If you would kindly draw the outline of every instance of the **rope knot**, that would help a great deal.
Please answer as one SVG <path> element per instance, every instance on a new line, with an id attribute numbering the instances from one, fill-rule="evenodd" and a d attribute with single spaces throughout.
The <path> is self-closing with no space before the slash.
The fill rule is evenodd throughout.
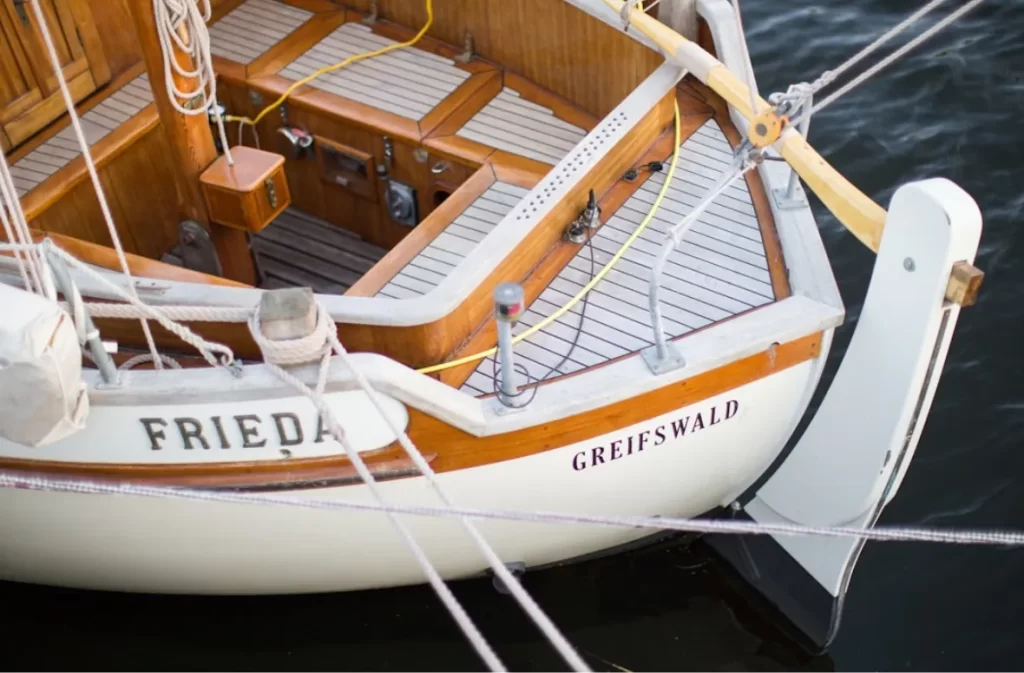
<path id="1" fill-rule="evenodd" d="M 335 324 L 323 307 L 317 302 L 316 307 L 316 323 L 312 332 L 306 336 L 289 339 L 272 339 L 265 336 L 261 326 L 259 305 L 254 309 L 249 322 L 249 328 L 253 338 L 263 354 L 265 361 L 280 366 L 306 364 L 323 358 L 331 352 L 331 335 Z"/>

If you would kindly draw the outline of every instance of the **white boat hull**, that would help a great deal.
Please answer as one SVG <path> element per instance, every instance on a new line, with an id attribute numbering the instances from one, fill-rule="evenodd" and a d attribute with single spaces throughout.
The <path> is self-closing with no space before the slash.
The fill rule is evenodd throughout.
<path id="1" fill-rule="evenodd" d="M 225 504 L 141 497 L 58 493 L 0 488 L 0 579 L 95 589 L 162 593 L 265 594 L 344 591 L 424 582 L 422 572 L 383 513 L 329 511 L 295 507 Z M 496 464 L 444 473 L 439 477 L 456 505 L 509 510 L 628 515 L 697 516 L 727 502 L 761 474 L 779 453 L 802 406 L 807 386 L 815 384 L 813 359 L 674 412 L 583 442 Z M 537 566 L 562 561 L 636 540 L 652 531 L 576 524 L 541 524 L 519 521 L 481 520 L 478 527 L 506 562 Z M 404 516 L 411 530 L 445 579 L 480 574 L 487 566 L 458 521 L 448 518 Z M 388 502 L 437 506 L 439 501 L 424 479 L 416 476 L 380 484 Z M 369 502 L 372 497 L 364 485 L 279 492 L 287 497 Z"/>

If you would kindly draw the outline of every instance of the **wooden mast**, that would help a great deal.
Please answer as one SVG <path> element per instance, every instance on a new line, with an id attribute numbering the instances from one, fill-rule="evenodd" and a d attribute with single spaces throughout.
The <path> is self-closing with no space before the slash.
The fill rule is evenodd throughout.
<path id="1" fill-rule="evenodd" d="M 178 182 L 178 208 L 181 218 L 195 220 L 207 228 L 212 239 L 225 276 L 230 279 L 252 285 L 256 282 L 255 270 L 246 232 L 211 223 L 200 187 L 200 176 L 218 157 L 207 117 L 203 115 L 192 116 L 180 114 L 171 103 L 167 92 L 162 50 L 151 0 L 131 0 L 129 4 L 161 123 L 169 141 Z M 191 56 L 175 49 L 175 58 L 183 70 L 192 70 Z M 187 91 L 193 84 L 173 74 L 178 90 Z"/>

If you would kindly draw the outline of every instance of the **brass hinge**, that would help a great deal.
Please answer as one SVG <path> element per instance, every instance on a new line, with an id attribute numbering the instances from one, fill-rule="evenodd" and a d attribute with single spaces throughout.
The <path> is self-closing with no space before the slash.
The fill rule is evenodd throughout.
<path id="1" fill-rule="evenodd" d="M 267 193 L 269 204 L 272 209 L 276 209 L 278 204 L 275 185 L 272 177 L 265 178 L 264 185 Z"/>

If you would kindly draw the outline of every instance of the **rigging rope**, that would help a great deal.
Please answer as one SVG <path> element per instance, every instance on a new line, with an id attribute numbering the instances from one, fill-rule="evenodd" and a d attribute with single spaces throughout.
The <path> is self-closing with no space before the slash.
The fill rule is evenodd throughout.
<path id="1" fill-rule="evenodd" d="M 812 83 L 802 83 L 791 86 L 786 93 L 773 94 L 772 98 L 784 113 L 793 112 L 821 90 L 882 46 L 907 30 L 947 0 L 932 0 L 881 35 L 854 55 L 835 68 L 825 71 Z M 815 104 L 814 112 L 820 111 L 912 50 L 978 6 L 983 0 L 970 0 L 951 13 L 830 95 Z M 803 110 L 797 118 L 790 120 L 790 124 L 795 124 L 809 116 L 810 110 Z"/>
<path id="2" fill-rule="evenodd" d="M 405 431 L 388 413 L 378 393 L 351 359 L 347 351 L 338 339 L 333 322 L 325 309 L 317 303 L 317 321 L 315 330 L 307 337 L 281 341 L 268 340 L 260 333 L 258 309 L 249 324 L 252 336 L 263 352 L 266 364 L 278 377 L 310 398 L 320 412 L 326 427 L 343 435 L 343 430 L 334 418 L 322 395 L 325 387 L 331 352 L 335 353 L 347 369 L 351 371 L 358 386 L 364 392 L 410 458 L 444 505 L 451 508 L 452 501 L 438 480 L 436 474 Z M 586 671 L 590 669 L 565 637 L 518 581 L 472 522 L 467 517 L 460 517 L 460 521 L 494 572 L 549 641 L 575 671 Z M 307 362 L 318 355 L 321 359 L 320 378 L 315 391 L 280 366 Z M 384 505 L 383 494 L 376 488 L 374 478 L 357 452 L 342 439 L 338 439 L 351 461 L 377 501 Z M 402 535 L 422 552 L 409 533 L 405 531 Z M 392 518 L 393 523 L 399 524 L 397 519 Z"/>
<path id="3" fill-rule="evenodd" d="M 371 512 L 436 517 L 458 516 L 484 520 L 498 520 L 553 524 L 579 524 L 709 534 L 790 535 L 835 538 L 858 538 L 879 542 L 919 542 L 975 546 L 1024 547 L 1024 530 L 991 530 L 939 529 L 916 526 L 892 526 L 868 528 L 845 526 L 811 526 L 795 524 L 777 524 L 725 519 L 692 519 L 668 517 L 618 516 L 537 511 L 525 511 L 446 506 L 441 507 L 403 504 L 386 504 L 273 495 L 170 487 L 30 476 L 0 471 L 0 487 L 70 493 L 120 495 L 213 502 L 229 504 L 273 505 L 321 510 Z"/>
<path id="4" fill-rule="evenodd" d="M 373 475 L 358 452 L 352 445 L 322 395 L 326 382 L 326 375 L 331 349 L 340 346 L 335 339 L 331 342 L 328 337 L 333 331 L 333 322 L 318 304 L 316 328 L 310 337 L 276 343 L 262 336 L 258 309 L 254 312 L 249 325 L 253 338 L 264 353 L 266 366 L 282 380 L 312 400 L 330 434 L 342 447 L 360 477 L 378 503 L 384 505 L 385 499 Z M 388 518 L 422 569 L 428 581 L 474 648 L 491 670 L 506 670 L 502 663 L 437 571 L 406 525 L 390 512 Z M 321 374 L 315 391 L 292 374 L 282 368 L 280 364 L 295 364 L 309 359 L 310 349 L 313 354 L 322 350 Z M 382 415 L 390 425 L 392 420 L 382 411 Z M 314 343 L 318 339 L 321 345 Z M 279 361 L 272 359 L 276 355 Z"/>
<path id="5" fill-rule="evenodd" d="M 140 303 L 121 241 L 91 154 L 89 143 L 85 136 L 73 98 L 70 93 L 60 60 L 55 47 L 50 29 L 40 5 L 40 0 L 30 0 L 38 27 L 43 40 L 60 89 L 96 195 L 123 273 L 128 284 L 131 301 Z M 154 360 L 154 366 L 161 370 L 163 366 L 148 323 L 144 318 L 139 320 L 150 352 Z"/>

